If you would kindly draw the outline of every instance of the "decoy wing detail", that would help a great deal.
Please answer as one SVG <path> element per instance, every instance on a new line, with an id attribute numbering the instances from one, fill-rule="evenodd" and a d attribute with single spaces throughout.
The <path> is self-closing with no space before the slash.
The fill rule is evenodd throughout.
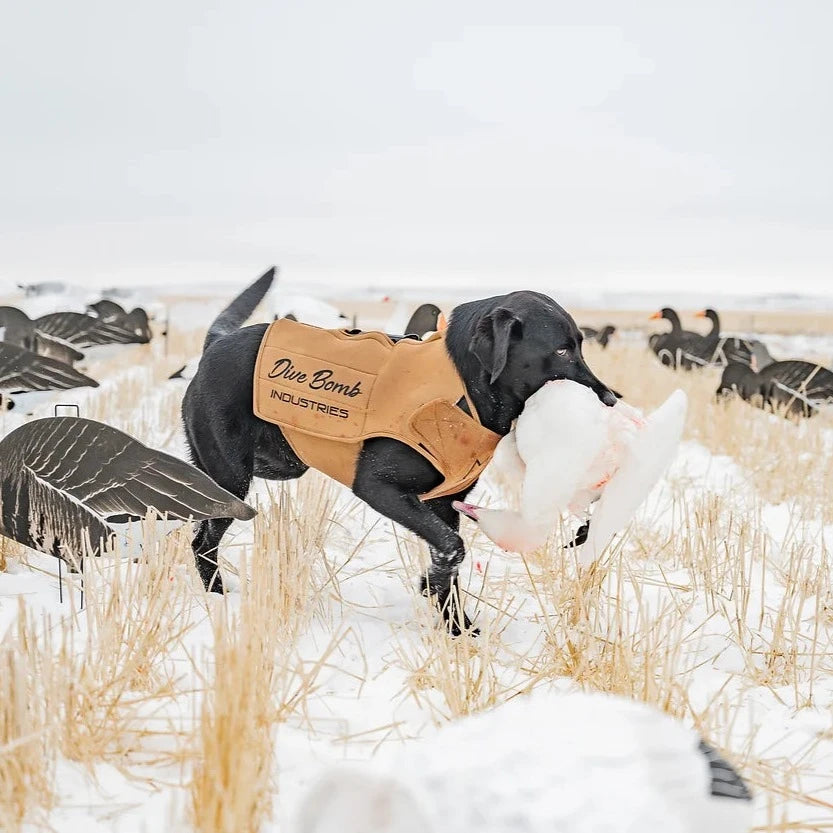
<path id="1" fill-rule="evenodd" d="M 813 401 L 822 401 L 833 398 L 833 371 L 814 363 L 801 360 L 788 360 L 776 362 L 767 366 L 758 374 L 758 378 L 764 382 L 772 381 Z"/>
<path id="2" fill-rule="evenodd" d="M 104 321 L 114 321 L 123 317 L 127 314 L 125 309 L 117 303 L 108 299 L 102 299 L 95 303 L 88 305 L 88 309 L 92 310 L 98 317 Z"/>
<path id="3" fill-rule="evenodd" d="M 0 390 L 21 391 L 36 391 L 63 390 L 86 386 L 97 387 L 98 383 L 93 379 L 79 372 L 69 365 L 55 359 L 37 354 L 12 344 L 0 343 Z"/>
<path id="4" fill-rule="evenodd" d="M 171 518 L 200 520 L 223 517 L 250 520 L 256 512 L 187 462 L 147 447 L 128 435 L 105 424 L 81 418 L 59 417 L 32 421 L 12 432 L 0 444 L 2 464 L 2 532 L 23 544 L 56 556 L 63 552 L 82 553 L 85 533 L 97 552 L 102 541 L 109 541 L 114 532 L 103 519 L 122 520 L 124 516 L 142 516 L 151 508 Z"/>
<path id="5" fill-rule="evenodd" d="M 34 324 L 37 331 L 56 339 L 60 339 L 78 347 L 88 347 L 105 344 L 119 343 L 124 344 L 136 342 L 136 334 L 115 322 L 109 323 L 95 316 L 73 312 L 59 312 L 45 315 L 35 320 Z"/>

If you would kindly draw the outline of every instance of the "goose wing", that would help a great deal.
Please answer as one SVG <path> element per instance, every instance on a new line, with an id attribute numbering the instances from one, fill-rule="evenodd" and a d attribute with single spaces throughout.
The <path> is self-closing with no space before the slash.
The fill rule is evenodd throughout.
<path id="1" fill-rule="evenodd" d="M 8 343 L 0 343 L 0 390 L 23 391 L 36 391 L 63 390 L 86 386 L 97 387 L 98 383 L 91 378 L 77 371 L 69 365 L 55 359 L 32 352 Z"/>
<path id="2" fill-rule="evenodd" d="M 70 344 L 42 333 L 35 332 L 35 336 L 36 352 L 40 355 L 52 358 L 67 364 L 71 364 L 84 358 L 84 354 L 76 349 Z"/>
<path id="3" fill-rule="evenodd" d="M 74 312 L 58 312 L 48 314 L 35 319 L 35 329 L 45 335 L 71 343 L 76 343 L 77 339 L 91 329 L 97 319 L 90 315 Z"/>
<path id="4" fill-rule="evenodd" d="M 720 339 L 716 352 L 716 356 L 720 364 L 725 365 L 731 362 L 736 362 L 748 365 L 752 365 L 753 349 L 752 344 L 748 340 L 735 336 L 725 336 Z"/>
<path id="5" fill-rule="evenodd" d="M 762 380 L 774 382 L 778 387 L 794 392 L 804 398 L 814 401 L 833 399 L 833 371 L 818 364 L 801 360 L 788 360 L 772 363 L 762 370 L 759 375 Z"/>
<path id="6" fill-rule="evenodd" d="M 108 540 L 113 531 L 102 519 L 123 520 L 125 516 L 143 516 L 150 507 L 172 518 L 201 520 L 218 517 L 252 519 L 255 510 L 216 484 L 211 478 L 181 459 L 147 447 L 123 432 L 96 421 L 67 417 L 34 420 L 12 432 L 0 444 L 3 462 L 2 497 L 2 523 L 4 533 L 26 545 L 57 556 L 62 549 L 79 554 L 85 533 L 96 548 L 101 540 Z"/>
<path id="7" fill-rule="evenodd" d="M 657 409 L 647 417 L 645 427 L 638 433 L 621 466 L 605 487 L 594 511 L 589 526 L 588 535 L 579 555 L 580 563 L 585 566 L 592 564 L 601 556 L 614 534 L 625 528 L 673 459 L 683 431 L 687 409 L 687 398 L 684 392 L 678 389 Z"/>
<path id="8" fill-rule="evenodd" d="M 711 363 L 714 351 L 706 342 L 704 337 L 688 330 L 677 334 L 673 332 L 654 334 L 649 340 L 650 347 L 666 366 L 690 368 L 694 366 L 705 366 Z"/>
<path id="9" fill-rule="evenodd" d="M 105 344 L 118 343 L 130 343 L 136 339 L 134 333 L 115 322 L 106 322 L 94 316 L 73 312 L 61 312 L 45 315 L 35 320 L 35 327 L 38 332 L 66 342 L 78 347 L 88 347 Z"/>
<path id="10" fill-rule="evenodd" d="M 68 560 L 80 558 L 86 552 L 97 553 L 110 542 L 115 533 L 108 525 L 83 505 L 41 479 L 26 466 L 6 470 L 0 485 L 0 533 L 29 548 Z"/>

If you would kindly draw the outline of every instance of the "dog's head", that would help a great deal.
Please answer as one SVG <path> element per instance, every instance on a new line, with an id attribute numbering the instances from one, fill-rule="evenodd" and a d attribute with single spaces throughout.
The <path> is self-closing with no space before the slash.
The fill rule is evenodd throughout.
<path id="1" fill-rule="evenodd" d="M 605 405 L 615 405 L 615 394 L 591 372 L 582 355 L 582 333 L 571 316 L 548 296 L 536 292 L 520 291 L 506 295 L 460 305 L 453 311 L 448 330 L 447 341 L 452 356 L 458 364 L 468 364 L 482 376 L 488 385 L 500 391 L 502 395 L 522 403 L 549 381 L 559 379 L 570 380 L 591 388 Z"/>

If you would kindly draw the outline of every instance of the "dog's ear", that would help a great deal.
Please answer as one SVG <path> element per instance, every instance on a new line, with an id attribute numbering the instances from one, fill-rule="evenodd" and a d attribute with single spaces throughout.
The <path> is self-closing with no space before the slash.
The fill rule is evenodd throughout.
<path id="1" fill-rule="evenodd" d="M 506 365 L 510 341 L 513 335 L 519 335 L 521 330 L 522 322 L 512 311 L 503 307 L 499 307 L 479 320 L 470 349 L 490 376 L 490 384 L 494 384 Z"/>

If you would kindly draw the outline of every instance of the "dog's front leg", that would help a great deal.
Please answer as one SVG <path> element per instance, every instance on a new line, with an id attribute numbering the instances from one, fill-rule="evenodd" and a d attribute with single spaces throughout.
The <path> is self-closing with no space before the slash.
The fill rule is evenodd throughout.
<path id="1" fill-rule="evenodd" d="M 423 593 L 434 596 L 451 633 L 456 636 L 471 628 L 471 623 L 460 602 L 457 581 L 458 567 L 465 557 L 465 547 L 457 531 L 459 516 L 451 507 L 451 497 L 423 503 L 416 495 L 403 492 L 400 486 L 389 483 L 371 473 L 359 471 L 353 486 L 354 493 L 379 513 L 410 530 L 427 542 L 431 552 L 432 563 L 427 576 L 422 579 Z"/>
<path id="2" fill-rule="evenodd" d="M 421 578 L 421 591 L 426 597 L 436 596 L 436 602 L 451 633 L 455 636 L 466 630 L 474 635 L 479 633 L 478 629 L 474 628 L 464 609 L 460 593 L 458 572 L 459 566 L 465 556 L 464 544 L 463 549 L 463 556 L 450 565 L 444 553 L 429 545 L 432 563 L 427 575 Z M 460 515 L 452 506 L 453 500 L 465 500 L 466 492 L 458 495 L 436 499 L 425 503 L 436 515 L 457 533 L 459 529 Z"/>

